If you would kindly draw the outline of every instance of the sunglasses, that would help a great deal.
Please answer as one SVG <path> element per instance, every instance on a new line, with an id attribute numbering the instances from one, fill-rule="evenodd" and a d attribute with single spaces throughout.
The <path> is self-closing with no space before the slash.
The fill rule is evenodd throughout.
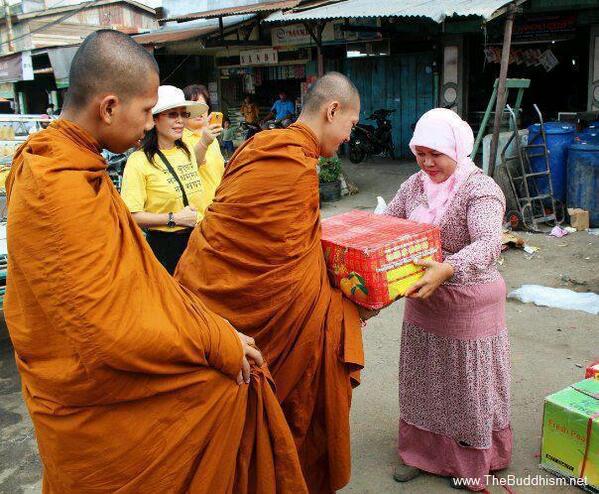
<path id="1" fill-rule="evenodd" d="M 192 113 L 184 111 L 182 112 L 174 111 L 170 111 L 164 113 L 168 118 L 174 120 L 180 117 L 184 119 L 190 118 L 191 114 Z"/>

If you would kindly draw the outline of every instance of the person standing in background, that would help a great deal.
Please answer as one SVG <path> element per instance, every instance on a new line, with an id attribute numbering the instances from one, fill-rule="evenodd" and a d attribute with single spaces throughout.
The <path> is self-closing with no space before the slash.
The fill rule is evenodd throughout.
<path id="1" fill-rule="evenodd" d="M 222 133 L 223 148 L 228 158 L 234 153 L 235 149 L 233 140 L 235 135 L 235 129 L 231 126 L 231 122 L 227 119 L 223 123 L 224 127 L 223 134 Z"/>
<path id="2" fill-rule="evenodd" d="M 252 100 L 251 95 L 245 95 L 244 102 L 241 107 L 240 111 L 243 118 L 246 123 L 250 123 L 252 124 L 257 122 L 259 117 L 259 110 L 256 104 Z"/>
<path id="3" fill-rule="evenodd" d="M 202 114 L 186 120 L 183 135 L 183 140 L 195 153 L 204 190 L 204 201 L 207 207 L 212 201 L 224 174 L 224 158 L 220 149 L 218 138 L 223 130 L 219 123 L 210 123 L 211 100 L 208 89 L 203 85 L 188 85 L 183 90 L 186 100 L 207 104 L 207 110 Z"/>
<path id="4" fill-rule="evenodd" d="M 279 94 L 279 99 L 275 101 L 269 113 L 262 121 L 263 125 L 274 118 L 275 123 L 279 123 L 284 128 L 288 126 L 292 121 L 295 110 L 295 106 L 293 102 L 289 100 L 286 92 L 282 90 Z"/>
<path id="5" fill-rule="evenodd" d="M 152 112 L 154 119 L 154 127 L 146 133 L 141 145 L 141 149 L 130 155 L 124 170 L 121 194 L 135 221 L 140 227 L 148 229 L 146 238 L 156 256 L 170 274 L 173 274 L 178 261 L 186 247 L 192 230 L 201 217 L 207 205 L 194 151 L 182 140 L 185 120 L 206 113 L 207 104 L 186 100 L 182 91 L 174 86 L 160 86 L 158 92 L 158 101 Z"/>

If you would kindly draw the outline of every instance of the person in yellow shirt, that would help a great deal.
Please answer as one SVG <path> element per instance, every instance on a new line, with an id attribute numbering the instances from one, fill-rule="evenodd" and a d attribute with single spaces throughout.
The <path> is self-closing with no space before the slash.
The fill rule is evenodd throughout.
<path id="1" fill-rule="evenodd" d="M 225 168 L 225 162 L 217 139 L 223 130 L 220 124 L 210 124 L 210 114 L 211 102 L 209 92 L 205 86 L 197 84 L 184 87 L 183 92 L 187 100 L 206 104 L 208 108 L 207 112 L 194 118 L 186 119 L 183 141 L 194 150 L 199 167 L 199 171 L 204 187 L 204 197 L 207 207 L 213 200 L 217 189 L 221 182 Z"/>
<path id="2" fill-rule="evenodd" d="M 183 141 L 184 121 L 189 118 L 205 114 L 208 108 L 205 103 L 186 100 L 182 90 L 173 86 L 160 86 L 158 92 L 158 102 L 152 110 L 154 118 L 154 128 L 147 133 L 141 143 L 141 148 L 130 156 L 124 170 L 121 194 L 135 221 L 141 227 L 147 229 L 147 240 L 157 258 L 169 273 L 173 274 L 178 261 L 185 249 L 193 228 L 202 216 L 207 204 L 204 192 L 204 185 L 199 173 L 196 157 L 193 147 Z"/>
<path id="3" fill-rule="evenodd" d="M 240 109 L 240 111 L 243 117 L 245 122 L 250 123 L 256 123 L 259 118 L 259 110 L 257 105 L 252 101 L 251 96 L 247 95 L 244 100 L 244 102 Z"/>

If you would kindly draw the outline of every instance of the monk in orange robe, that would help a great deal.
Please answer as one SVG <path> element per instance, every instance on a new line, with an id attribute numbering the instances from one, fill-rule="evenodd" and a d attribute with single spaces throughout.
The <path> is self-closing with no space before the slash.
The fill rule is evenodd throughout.
<path id="1" fill-rule="evenodd" d="M 157 261 L 110 180 L 100 153 L 102 146 L 119 153 L 133 145 L 152 124 L 151 110 L 157 100 L 158 68 L 152 56 L 130 38 L 116 31 L 99 31 L 88 36 L 73 59 L 68 100 L 61 118 L 30 138 L 16 154 L 7 185 L 9 209 L 8 232 L 10 272 L 4 311 L 22 380 L 23 394 L 34 424 L 44 471 L 42 492 L 49 494 L 117 493 L 122 494 L 266 494 L 307 492 L 293 438 L 278 402 L 266 367 L 249 369 L 251 361 L 260 366 L 262 359 L 251 339 L 235 331 L 225 320 L 209 311 L 198 298 L 180 286 Z"/>
<path id="2" fill-rule="evenodd" d="M 332 156 L 340 144 L 349 138 L 352 127 L 358 122 L 360 105 L 358 92 L 349 79 L 339 73 L 329 73 L 317 81 L 306 96 L 303 111 L 297 122 L 286 129 L 259 133 L 240 148 L 229 163 L 215 201 L 208 209 L 205 217 L 192 234 L 188 248 L 179 262 L 175 277 L 200 297 L 210 309 L 226 318 L 239 330 L 254 337 L 268 363 L 276 384 L 277 394 L 295 439 L 306 480 L 311 494 L 332 493 L 348 483 L 351 471 L 349 416 L 352 388 L 359 383 L 359 372 L 363 365 L 363 352 L 359 309 L 330 284 L 322 251 L 317 164 L 319 156 Z M 363 319 L 371 315 L 363 311 Z"/>

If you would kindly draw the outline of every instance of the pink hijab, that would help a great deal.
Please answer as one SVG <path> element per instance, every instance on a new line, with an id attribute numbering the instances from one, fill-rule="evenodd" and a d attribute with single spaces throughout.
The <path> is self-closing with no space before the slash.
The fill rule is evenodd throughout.
<path id="1" fill-rule="evenodd" d="M 469 157 L 473 149 L 474 139 L 472 128 L 454 112 L 448 109 L 436 108 L 425 113 L 417 122 L 414 133 L 409 145 L 412 151 L 416 157 L 416 146 L 423 146 L 435 150 L 448 156 L 457 162 L 456 170 L 448 179 L 441 183 L 436 183 L 423 171 L 419 171 L 423 184 L 427 203 L 419 206 L 410 214 L 409 219 L 418 222 L 438 225 L 458 190 L 471 174 L 480 171 Z"/>

